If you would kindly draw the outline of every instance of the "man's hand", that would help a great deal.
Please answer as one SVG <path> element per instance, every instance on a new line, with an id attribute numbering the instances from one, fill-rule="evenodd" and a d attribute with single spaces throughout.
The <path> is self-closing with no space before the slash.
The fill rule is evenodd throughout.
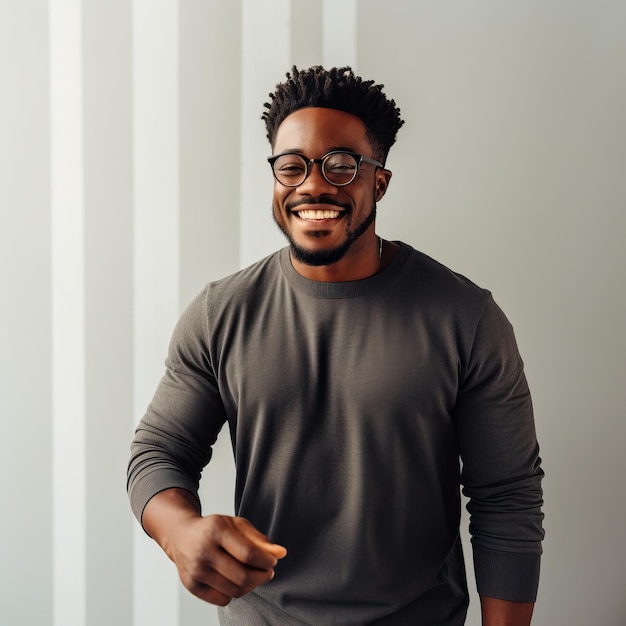
<path id="1" fill-rule="evenodd" d="M 142 520 L 145 530 L 156 540 L 176 566 L 183 585 L 193 594 L 210 603 L 223 606 L 229 603 L 232 598 L 243 596 L 259 585 L 269 581 L 274 577 L 274 568 L 278 561 L 286 555 L 286 548 L 273 543 L 246 519 L 221 515 L 201 516 L 195 498 L 187 491 L 176 489 L 169 489 L 154 496 L 145 508 Z"/>

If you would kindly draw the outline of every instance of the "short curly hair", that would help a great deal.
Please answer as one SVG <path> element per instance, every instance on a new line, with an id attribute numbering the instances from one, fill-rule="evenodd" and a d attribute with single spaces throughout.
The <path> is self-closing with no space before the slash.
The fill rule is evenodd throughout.
<path id="1" fill-rule="evenodd" d="M 270 100 L 264 104 L 266 111 L 261 115 L 266 125 L 268 139 L 273 147 L 278 128 L 284 119 L 296 110 L 307 107 L 325 107 L 340 110 L 354 115 L 362 120 L 366 128 L 366 136 L 374 151 L 376 157 L 384 163 L 391 147 L 396 139 L 397 132 L 404 123 L 400 116 L 400 110 L 393 99 L 388 99 L 382 91 L 384 86 L 356 76 L 350 67 L 334 67 L 328 70 L 320 66 L 314 66 L 308 69 L 299 70 L 293 65 L 291 72 L 286 73 L 287 81 L 277 84 L 275 92 L 269 94 Z"/>

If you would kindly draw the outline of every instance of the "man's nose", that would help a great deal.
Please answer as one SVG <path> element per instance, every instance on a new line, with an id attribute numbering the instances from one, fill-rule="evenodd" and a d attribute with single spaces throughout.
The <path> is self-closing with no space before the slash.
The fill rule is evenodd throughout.
<path id="1" fill-rule="evenodd" d="M 305 180 L 297 188 L 298 192 L 307 195 L 317 196 L 323 194 L 328 195 L 337 193 L 337 187 L 325 179 L 322 173 L 322 168 L 321 163 L 312 163 L 310 167 L 309 174 Z"/>

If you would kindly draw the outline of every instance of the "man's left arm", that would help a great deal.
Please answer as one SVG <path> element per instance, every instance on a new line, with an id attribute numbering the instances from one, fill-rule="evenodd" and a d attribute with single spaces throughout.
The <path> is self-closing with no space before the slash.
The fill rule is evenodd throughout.
<path id="1" fill-rule="evenodd" d="M 481 601 L 484 626 L 527 626 L 530 622 L 538 585 L 543 527 L 541 479 L 543 475 L 536 436 L 531 399 L 512 327 L 498 306 L 489 297 L 474 333 L 470 356 L 466 361 L 458 396 L 455 418 L 463 466 L 462 479 L 464 494 L 469 497 L 470 528 L 477 586 Z"/>

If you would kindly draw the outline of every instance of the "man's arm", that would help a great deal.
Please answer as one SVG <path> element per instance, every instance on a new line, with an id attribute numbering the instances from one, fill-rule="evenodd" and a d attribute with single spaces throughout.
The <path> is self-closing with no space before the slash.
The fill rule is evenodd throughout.
<path id="1" fill-rule="evenodd" d="M 484 619 L 504 619 L 505 609 L 511 614 L 510 619 L 521 612 L 533 613 L 523 605 L 535 602 L 539 578 L 542 538 L 542 496 L 541 483 L 543 474 L 535 430 L 531 398 L 511 325 L 498 307 L 490 299 L 486 304 L 475 330 L 468 360 L 463 364 L 462 379 L 456 406 L 455 417 L 463 465 L 462 474 L 463 491 L 469 498 L 468 506 L 477 588 L 482 598 L 488 598 L 483 613 Z M 506 621 L 485 621 L 484 624 L 510 624 Z"/>
<path id="2" fill-rule="evenodd" d="M 534 603 L 513 602 L 484 596 L 481 596 L 482 626 L 530 626 L 532 615 L 534 607 Z"/>
<path id="3" fill-rule="evenodd" d="M 241 597 L 259 585 L 269 581 L 274 577 L 274 565 L 287 554 L 285 548 L 273 543 L 243 518 L 218 515 L 202 517 L 196 497 L 184 489 L 173 488 L 160 492 L 150 499 L 143 512 L 142 523 L 145 530 L 161 547 L 177 567 L 181 581 L 190 592 L 209 603 L 224 606 L 234 597 Z"/>
<path id="4" fill-rule="evenodd" d="M 202 517 L 199 502 L 196 496 L 202 470 L 211 459 L 213 446 L 226 417 L 212 363 L 208 344 L 207 307 L 208 291 L 204 290 L 186 309 L 175 328 L 169 348 L 166 371 L 145 414 L 137 428 L 128 469 L 128 489 L 133 511 L 146 531 L 162 548 L 177 567 L 182 582 L 193 594 L 210 603 L 225 605 L 234 597 L 239 597 L 272 578 L 277 560 L 285 555 L 285 549 L 272 543 L 244 518 L 216 515 Z"/>

